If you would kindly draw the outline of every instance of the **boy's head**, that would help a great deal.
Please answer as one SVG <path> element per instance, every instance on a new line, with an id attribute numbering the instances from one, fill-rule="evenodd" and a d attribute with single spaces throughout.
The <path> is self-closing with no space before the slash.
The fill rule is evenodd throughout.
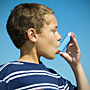
<path id="1" fill-rule="evenodd" d="M 31 28 L 35 29 L 37 33 L 41 33 L 41 29 L 44 25 L 45 22 L 48 23 L 47 19 L 46 21 L 44 16 L 47 14 L 54 14 L 54 11 L 51 9 L 43 5 L 34 3 L 23 3 L 25 4 L 21 4 L 15 7 L 12 11 L 7 22 L 7 29 L 8 33 L 10 36 L 14 44 L 17 48 L 21 48 L 24 43 L 28 40 L 27 32 L 29 28 Z"/>

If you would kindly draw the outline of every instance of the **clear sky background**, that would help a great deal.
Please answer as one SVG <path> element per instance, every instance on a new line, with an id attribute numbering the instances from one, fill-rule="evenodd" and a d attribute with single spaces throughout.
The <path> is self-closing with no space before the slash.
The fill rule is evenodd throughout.
<path id="1" fill-rule="evenodd" d="M 12 9 L 17 5 L 23 3 L 36 3 L 43 4 L 53 9 L 55 13 L 56 18 L 58 22 L 58 27 L 57 29 L 60 34 L 61 34 L 62 38 L 69 32 L 74 32 L 76 35 L 79 46 L 81 50 L 81 63 L 83 67 L 84 71 L 89 82 L 90 85 L 90 0 L 0 0 L 0 65 L 8 62 L 18 60 L 20 56 L 20 50 L 15 47 L 12 42 L 10 38 L 7 33 L 6 29 L 6 25 L 8 17 L 9 16 Z M 55 58 L 54 60 L 48 60 L 42 57 L 41 58 L 42 62 L 48 67 L 53 68 L 55 70 L 62 76 L 66 79 L 70 80 L 72 83 L 76 85 L 75 78 L 73 72 L 70 67 L 64 59 L 58 54 Z"/>

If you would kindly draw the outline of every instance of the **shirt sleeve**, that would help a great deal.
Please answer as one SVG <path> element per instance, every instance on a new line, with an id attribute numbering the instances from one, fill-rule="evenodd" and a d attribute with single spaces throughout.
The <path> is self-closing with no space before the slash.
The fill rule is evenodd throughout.
<path id="1" fill-rule="evenodd" d="M 67 80 L 62 77 L 60 78 L 59 79 L 59 84 L 60 88 L 64 88 L 66 90 L 77 90 L 77 87 L 73 85 L 72 84 L 71 82 Z"/>
<path id="2" fill-rule="evenodd" d="M 68 90 L 77 90 L 77 87 L 73 85 L 72 84 L 71 82 L 65 79 L 58 74 L 59 78 L 58 79 L 59 89 Z M 57 72 L 56 72 L 52 69 L 48 68 L 49 71 L 55 74 L 57 74 Z"/>
<path id="3" fill-rule="evenodd" d="M 4 90 L 8 90 L 7 87 L 6 82 L 2 81 L 0 81 L 0 89 Z"/>

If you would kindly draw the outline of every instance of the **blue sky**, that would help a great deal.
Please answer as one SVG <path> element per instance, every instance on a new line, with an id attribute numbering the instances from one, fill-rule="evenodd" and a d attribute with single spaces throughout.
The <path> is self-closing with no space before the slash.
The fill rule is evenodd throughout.
<path id="1" fill-rule="evenodd" d="M 83 67 L 84 71 L 89 82 L 90 85 L 90 56 L 90 39 L 89 35 L 90 37 L 90 0 L 0 0 L 0 65 L 8 62 L 18 60 L 20 56 L 20 50 L 17 49 L 13 44 L 7 33 L 6 29 L 6 25 L 8 17 L 9 16 L 12 9 L 17 5 L 23 3 L 36 3 L 43 4 L 53 9 L 55 13 L 56 18 L 58 22 L 58 27 L 57 29 L 60 34 L 61 34 L 62 38 L 69 32 L 74 32 L 77 38 L 78 43 L 81 50 L 81 63 Z M 48 67 L 53 68 L 55 70 L 62 76 L 66 79 L 70 80 L 72 83 L 76 85 L 75 78 L 73 72 L 70 67 L 64 59 L 58 54 L 55 58 L 54 60 L 48 60 L 42 57 L 41 58 L 42 62 Z"/>

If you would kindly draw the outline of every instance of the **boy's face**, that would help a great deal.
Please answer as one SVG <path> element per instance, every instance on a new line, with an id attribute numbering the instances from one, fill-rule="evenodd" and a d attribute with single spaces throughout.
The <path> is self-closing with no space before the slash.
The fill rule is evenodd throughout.
<path id="1" fill-rule="evenodd" d="M 54 59 L 56 54 L 58 53 L 58 48 L 60 44 L 59 39 L 60 41 L 61 37 L 57 31 L 56 27 L 57 29 L 57 21 L 54 15 L 52 14 L 47 14 L 46 13 L 45 18 L 51 22 L 48 24 L 45 23 L 41 31 L 41 34 L 37 34 L 38 36 L 38 38 L 36 46 L 37 51 L 38 55 L 39 56 L 43 56 L 48 59 Z"/>

